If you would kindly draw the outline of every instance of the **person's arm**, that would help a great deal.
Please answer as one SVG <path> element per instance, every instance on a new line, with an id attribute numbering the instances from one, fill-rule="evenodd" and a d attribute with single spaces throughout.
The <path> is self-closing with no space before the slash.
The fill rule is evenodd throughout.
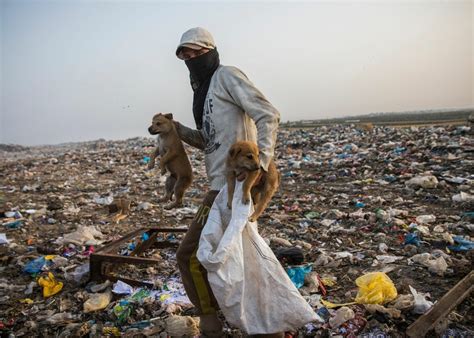
<path id="1" fill-rule="evenodd" d="M 200 149 L 200 150 L 204 150 L 206 145 L 205 140 L 201 131 L 199 130 L 192 129 L 183 125 L 180 123 L 175 121 L 176 128 L 181 140 L 193 147 Z"/>
<path id="2" fill-rule="evenodd" d="M 227 67 L 228 71 L 224 75 L 224 84 L 228 93 L 236 104 L 254 120 L 257 128 L 257 142 L 259 149 L 261 166 L 266 172 L 270 162 L 274 155 L 274 151 L 280 118 L 280 113 L 253 84 L 242 71 L 234 67 Z"/>

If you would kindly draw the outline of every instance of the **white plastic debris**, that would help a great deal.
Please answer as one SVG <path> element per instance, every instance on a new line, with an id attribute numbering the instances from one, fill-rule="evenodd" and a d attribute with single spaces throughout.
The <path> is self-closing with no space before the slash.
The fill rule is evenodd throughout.
<path id="1" fill-rule="evenodd" d="M 444 257 L 442 256 L 435 258 L 429 253 L 421 253 L 423 254 L 418 254 L 411 257 L 409 261 L 420 264 L 428 268 L 429 271 L 438 275 L 443 276 L 446 271 L 448 267 L 447 263 Z"/>
<path id="2" fill-rule="evenodd" d="M 379 251 L 382 253 L 387 253 L 388 249 L 388 248 L 387 244 L 384 243 L 380 243 L 378 247 Z"/>
<path id="3" fill-rule="evenodd" d="M 414 306 L 412 310 L 413 313 L 418 314 L 423 314 L 425 313 L 434 305 L 433 302 L 426 300 L 425 295 L 422 294 L 417 292 L 410 284 L 409 288 L 414 298 Z"/>
<path id="4" fill-rule="evenodd" d="M 355 314 L 353 310 L 345 306 L 340 308 L 336 311 L 334 318 L 333 316 L 329 321 L 331 328 L 336 328 L 338 327 L 345 322 L 355 317 Z"/>
<path id="5" fill-rule="evenodd" d="M 400 256 L 382 255 L 377 255 L 376 258 L 380 263 L 384 264 L 388 264 L 393 263 L 400 260 L 404 258 L 405 257 Z"/>
<path id="6" fill-rule="evenodd" d="M 93 201 L 98 204 L 103 205 L 110 205 L 113 201 L 113 196 L 101 197 L 99 195 L 95 195 L 97 196 L 94 196 Z"/>
<path id="7" fill-rule="evenodd" d="M 76 231 L 65 235 L 59 238 L 54 242 L 57 244 L 63 245 L 72 243 L 76 245 L 98 245 L 102 243 L 102 241 L 98 240 L 103 238 L 103 234 L 94 226 L 83 226 L 79 225 Z"/>
<path id="8" fill-rule="evenodd" d="M 416 217 L 416 222 L 420 224 L 428 224 L 432 223 L 436 221 L 436 216 L 434 215 L 421 215 Z"/>
<path id="9" fill-rule="evenodd" d="M 452 199 L 453 201 L 458 203 L 467 202 L 473 202 L 474 200 L 474 195 L 469 194 L 464 192 L 460 192 L 460 193 L 453 196 Z"/>
<path id="10" fill-rule="evenodd" d="M 151 203 L 147 202 L 143 202 L 139 204 L 138 203 L 137 210 L 146 210 L 150 209 L 153 205 Z"/>
<path id="11" fill-rule="evenodd" d="M 84 264 L 79 266 L 72 272 L 70 273 L 65 273 L 65 277 L 67 281 L 72 281 L 79 284 L 79 283 L 84 282 L 88 279 L 90 268 L 89 262 Z"/>
<path id="12" fill-rule="evenodd" d="M 0 244 L 8 244 L 11 242 L 6 238 L 6 234 L 4 233 L 0 233 Z"/>
<path id="13" fill-rule="evenodd" d="M 112 292 L 116 294 L 127 295 L 132 294 L 134 290 L 133 287 L 122 281 L 118 280 L 113 286 L 113 288 Z"/>
<path id="14" fill-rule="evenodd" d="M 426 189 L 433 189 L 437 187 L 438 183 L 438 181 L 436 177 L 431 175 L 426 175 L 428 176 L 418 176 L 414 177 L 406 182 L 404 183 L 409 187 L 418 188 L 420 187 Z"/>

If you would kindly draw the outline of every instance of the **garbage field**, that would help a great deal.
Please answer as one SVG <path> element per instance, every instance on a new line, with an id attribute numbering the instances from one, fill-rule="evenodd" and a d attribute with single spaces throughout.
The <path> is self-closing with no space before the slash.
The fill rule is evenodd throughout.
<path id="1" fill-rule="evenodd" d="M 308 129 L 283 129 L 279 131 L 275 160 L 282 177 L 280 188 L 257 223 L 259 232 L 276 256 L 301 294 L 317 315 L 317 320 L 288 333 L 286 337 L 401 337 L 406 335 L 437 337 L 474 337 L 474 319 L 472 286 L 461 281 L 473 271 L 474 245 L 474 140 L 469 126 L 446 126 L 397 128 L 377 126 L 334 125 Z M 165 179 L 157 166 L 150 170 L 148 166 L 155 142 L 154 138 L 135 138 L 121 141 L 95 141 L 37 147 L 0 145 L 0 331 L 2 336 L 89 337 L 199 336 L 199 320 L 183 288 L 175 257 L 177 247 L 208 188 L 202 151 L 186 147 L 194 171 L 194 182 L 185 194 L 183 207 L 168 210 L 158 200 L 163 196 Z M 225 332 L 228 337 L 246 336 L 238 329 L 225 322 Z M 433 316 L 442 313 L 430 326 L 416 321 L 423 316 Z M 430 312 L 436 305 L 441 310 Z"/>

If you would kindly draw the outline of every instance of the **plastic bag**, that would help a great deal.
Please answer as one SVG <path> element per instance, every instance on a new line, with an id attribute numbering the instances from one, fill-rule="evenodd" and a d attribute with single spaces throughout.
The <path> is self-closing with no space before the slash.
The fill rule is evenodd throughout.
<path id="1" fill-rule="evenodd" d="M 55 242 L 55 244 L 64 245 L 71 243 L 75 245 L 100 245 L 103 241 L 99 240 L 105 236 L 94 226 L 87 226 L 79 225 L 76 231 L 72 232 L 73 233 L 66 234 L 62 237 L 58 238 Z"/>
<path id="2" fill-rule="evenodd" d="M 333 317 L 329 319 L 329 323 L 331 327 L 332 328 L 336 328 L 338 327 L 345 322 L 355 317 L 355 314 L 353 310 L 345 306 L 338 309 Z"/>
<path id="3" fill-rule="evenodd" d="M 78 266 L 73 272 L 67 273 L 65 275 L 66 280 L 80 284 L 86 281 L 89 277 L 89 273 L 90 267 L 89 263 L 85 263 L 85 264 Z"/>
<path id="4" fill-rule="evenodd" d="M 227 185 L 222 189 L 216 198 L 209 214 L 208 220 L 202 232 L 197 253 L 197 257 L 208 273 L 208 279 L 215 297 L 227 321 L 233 325 L 245 330 L 247 334 L 266 334 L 293 330 L 313 321 L 324 322 L 312 309 L 302 297 L 269 247 L 257 231 L 257 222 L 247 222 L 253 208 L 252 203 L 245 205 L 241 203 L 242 197 L 242 182 L 237 182 L 231 211 L 227 207 Z"/>
<path id="5" fill-rule="evenodd" d="M 410 285 L 409 284 L 409 288 L 414 298 L 414 306 L 412 310 L 413 313 L 418 314 L 423 314 L 427 312 L 434 305 L 433 302 L 426 300 L 424 295 L 420 293 L 419 293 Z"/>
<path id="6" fill-rule="evenodd" d="M 176 315 L 168 317 L 165 321 L 167 334 L 172 337 L 193 336 L 197 336 L 200 334 L 199 329 L 199 323 L 197 318 L 195 319 L 191 317 L 187 316 L 181 316 Z"/>
<path id="7" fill-rule="evenodd" d="M 64 283 L 56 281 L 55 277 L 54 276 L 51 272 L 49 272 L 47 277 L 40 277 L 38 280 L 38 284 L 43 287 L 43 296 L 46 298 L 54 295 L 61 291 Z"/>
<path id="8" fill-rule="evenodd" d="M 46 264 L 46 260 L 45 257 L 42 256 L 28 262 L 25 266 L 23 271 L 27 273 L 33 274 L 38 273 L 42 270 L 43 266 Z"/>
<path id="9" fill-rule="evenodd" d="M 293 283 L 298 289 L 302 287 L 304 285 L 305 277 L 308 273 L 310 273 L 312 269 L 312 265 L 308 264 L 307 265 L 295 266 L 287 267 L 286 270 L 287 273 Z"/>
<path id="10" fill-rule="evenodd" d="M 385 273 L 381 272 L 373 272 L 362 276 L 356 279 L 355 283 L 359 288 L 359 290 L 355 300 L 357 303 L 364 304 L 383 304 L 393 300 L 397 297 L 397 291 L 393 283 L 390 279 Z"/>
<path id="11" fill-rule="evenodd" d="M 84 312 L 86 313 L 104 309 L 110 302 L 112 298 L 112 294 L 110 290 L 106 292 L 102 293 L 91 294 L 90 298 L 84 303 L 83 308 Z"/>

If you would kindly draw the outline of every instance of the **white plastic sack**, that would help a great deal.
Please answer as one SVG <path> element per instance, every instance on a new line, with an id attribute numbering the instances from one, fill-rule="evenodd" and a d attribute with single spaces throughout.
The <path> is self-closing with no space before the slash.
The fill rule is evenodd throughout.
<path id="1" fill-rule="evenodd" d="M 216 198 L 209 214 L 207 222 L 202 232 L 197 253 L 197 258 L 206 269 L 208 273 L 208 280 L 218 303 L 227 321 L 250 334 L 266 334 L 293 330 L 313 321 L 322 321 L 302 297 L 269 247 L 258 233 L 257 228 L 257 222 L 249 222 L 248 219 L 253 209 L 252 203 L 245 205 L 241 203 L 242 195 L 242 182 L 237 182 L 231 211 L 227 207 L 227 185 L 222 189 Z"/>

